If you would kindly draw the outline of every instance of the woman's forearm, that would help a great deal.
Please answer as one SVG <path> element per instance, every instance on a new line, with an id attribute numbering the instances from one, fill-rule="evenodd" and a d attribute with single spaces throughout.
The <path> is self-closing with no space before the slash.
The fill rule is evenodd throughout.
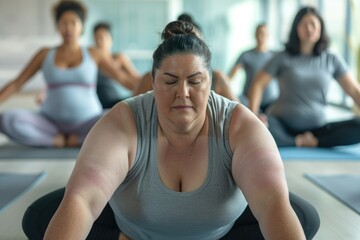
<path id="1" fill-rule="evenodd" d="M 279 207 L 269 207 L 269 212 L 262 218 L 260 226 L 261 226 L 261 230 L 266 240 L 267 239 L 273 239 L 296 240 L 305 240 L 305 235 L 299 220 L 297 216 L 290 205 L 291 204 L 279 204 L 278 203 Z"/>
<path id="2" fill-rule="evenodd" d="M 81 198 L 74 198 L 66 200 L 62 202 L 49 224 L 44 237 L 45 240 L 55 240 L 59 239 L 63 240 L 70 239 L 86 239 L 94 221 L 94 218 L 88 206 L 84 202 Z"/>
<path id="3" fill-rule="evenodd" d="M 13 94 L 18 91 L 19 91 L 19 87 L 16 83 L 16 82 L 11 81 L 13 82 L 8 83 L 5 87 L 1 89 L 0 94 L 0 102 L 2 102 L 6 100 L 8 98 Z"/>
<path id="4" fill-rule="evenodd" d="M 265 89 L 270 82 L 272 78 L 272 76 L 264 71 L 259 71 L 255 76 L 250 86 L 248 99 L 249 101 L 249 108 L 253 113 L 258 114 L 259 109 L 261 104 L 263 93 Z"/>
<path id="5" fill-rule="evenodd" d="M 257 84 L 253 84 L 250 89 L 248 98 L 249 102 L 249 108 L 253 113 L 258 114 L 259 109 L 261 104 L 262 98 L 263 90 L 261 86 Z"/>

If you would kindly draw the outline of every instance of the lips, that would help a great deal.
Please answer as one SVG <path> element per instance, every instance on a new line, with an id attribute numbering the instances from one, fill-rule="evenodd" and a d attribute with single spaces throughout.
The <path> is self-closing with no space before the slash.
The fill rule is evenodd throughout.
<path id="1" fill-rule="evenodd" d="M 67 38 L 71 38 L 73 34 L 69 32 L 68 32 L 64 34 L 64 37 Z"/>
<path id="2" fill-rule="evenodd" d="M 192 109 L 193 107 L 192 106 L 184 105 L 179 105 L 172 107 L 177 110 L 183 110 Z"/>

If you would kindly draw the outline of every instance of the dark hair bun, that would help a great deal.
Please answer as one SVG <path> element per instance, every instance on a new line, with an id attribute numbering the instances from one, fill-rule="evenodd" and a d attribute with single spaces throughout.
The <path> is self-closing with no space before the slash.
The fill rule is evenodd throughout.
<path id="1" fill-rule="evenodd" d="M 182 14 L 179 16 L 178 16 L 177 20 L 183 21 L 187 22 L 194 23 L 192 18 L 191 15 L 187 14 L 188 13 L 184 13 Z"/>
<path id="2" fill-rule="evenodd" d="M 161 39 L 164 40 L 165 40 L 175 35 L 184 34 L 194 35 L 196 36 L 197 34 L 195 29 L 192 23 L 188 22 L 180 21 L 174 21 L 167 24 L 161 35 Z"/>

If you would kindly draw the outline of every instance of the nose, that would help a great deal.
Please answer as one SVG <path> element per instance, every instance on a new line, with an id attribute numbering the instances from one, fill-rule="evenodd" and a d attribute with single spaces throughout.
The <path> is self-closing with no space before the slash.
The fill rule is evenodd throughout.
<path id="1" fill-rule="evenodd" d="M 185 98 L 189 98 L 189 87 L 187 83 L 185 82 L 187 81 L 182 81 L 184 82 L 180 82 L 177 89 L 177 98 L 181 98 L 181 99 Z"/>
<path id="2" fill-rule="evenodd" d="M 306 26 L 306 30 L 309 32 L 310 32 L 314 31 L 315 27 L 311 24 L 307 24 Z"/>

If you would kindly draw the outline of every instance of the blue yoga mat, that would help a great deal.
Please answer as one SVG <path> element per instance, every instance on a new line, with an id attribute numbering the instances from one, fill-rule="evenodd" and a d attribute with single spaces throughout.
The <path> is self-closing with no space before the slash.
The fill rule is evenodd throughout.
<path id="1" fill-rule="evenodd" d="M 278 149 L 281 155 L 283 160 L 326 160 L 330 161 L 345 160 L 349 160 L 360 161 L 360 144 L 353 144 L 355 145 L 342 146 L 330 148 L 308 148 L 286 147 L 282 147 Z"/>
<path id="2" fill-rule="evenodd" d="M 360 175 L 345 174 L 337 175 L 324 175 L 308 174 L 303 175 L 309 180 L 342 202 L 350 208 L 359 214 L 360 214 Z"/>
<path id="3" fill-rule="evenodd" d="M 46 174 L 45 172 L 40 172 L 42 173 L 31 174 L 9 173 L 0 173 L 0 212 L 6 208 L 23 194 L 30 190 L 34 186 L 43 179 Z"/>

